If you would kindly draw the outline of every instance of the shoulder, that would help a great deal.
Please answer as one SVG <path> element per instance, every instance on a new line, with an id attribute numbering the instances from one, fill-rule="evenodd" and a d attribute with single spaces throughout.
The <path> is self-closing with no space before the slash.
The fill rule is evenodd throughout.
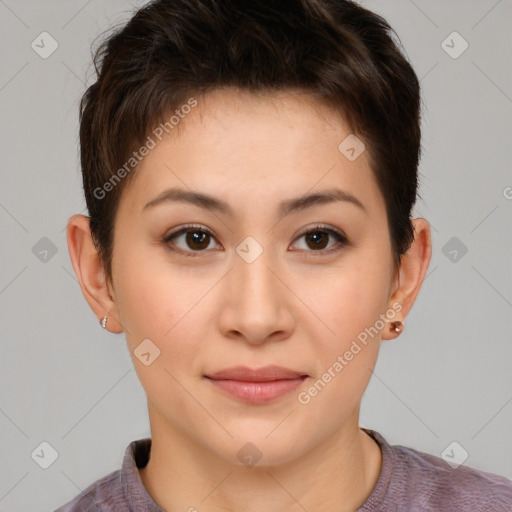
<path id="1" fill-rule="evenodd" d="M 432 511 L 448 510 L 452 511 L 493 512 L 512 512 L 512 481 L 502 476 L 492 473 L 482 471 L 475 468 L 463 465 L 453 467 L 440 457 L 411 448 L 398 445 L 392 447 L 396 457 L 397 471 L 402 477 L 407 478 L 407 484 L 409 495 L 418 497 L 418 506 L 423 507 L 418 510 Z"/>
<path id="2" fill-rule="evenodd" d="M 115 502 L 116 496 L 122 497 L 122 488 L 120 482 L 121 471 L 117 470 L 105 476 L 91 484 L 72 500 L 58 508 L 53 512 L 109 512 L 114 511 L 111 504 Z"/>
<path id="3" fill-rule="evenodd" d="M 382 468 L 378 481 L 372 492 L 358 512 L 446 512 L 512 512 L 512 481 L 502 476 L 484 471 L 465 465 L 452 465 L 440 457 L 412 448 L 400 445 L 392 445 L 378 432 L 368 429 L 363 429 L 379 444 L 382 454 Z"/>
<path id="4" fill-rule="evenodd" d="M 148 462 L 151 445 L 151 438 L 145 438 L 130 442 L 125 451 L 121 469 L 112 472 L 92 483 L 73 499 L 53 512 L 117 512 L 121 510 L 146 510 L 148 506 L 153 510 L 158 510 L 142 483 L 139 475 L 138 468 L 143 466 Z"/>

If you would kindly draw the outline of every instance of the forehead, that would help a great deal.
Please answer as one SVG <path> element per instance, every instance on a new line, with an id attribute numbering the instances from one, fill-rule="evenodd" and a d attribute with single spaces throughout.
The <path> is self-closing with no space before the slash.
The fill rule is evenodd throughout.
<path id="1" fill-rule="evenodd" d="M 313 192 L 317 189 L 340 188 L 352 194 L 378 212 L 384 205 L 365 150 L 355 159 L 347 158 L 344 141 L 352 142 L 353 135 L 349 126 L 338 112 L 303 92 L 289 91 L 256 94 L 231 88 L 214 90 L 197 98 L 197 106 L 182 111 L 182 115 L 173 119 L 178 126 L 159 137 L 150 132 L 154 146 L 140 161 L 129 187 L 123 193 L 122 201 L 131 212 L 141 211 L 145 204 L 167 188 L 176 186 L 223 198 L 235 208 L 248 209 L 259 204 L 268 208 L 271 202 L 282 202 L 283 198 L 294 197 Z"/>

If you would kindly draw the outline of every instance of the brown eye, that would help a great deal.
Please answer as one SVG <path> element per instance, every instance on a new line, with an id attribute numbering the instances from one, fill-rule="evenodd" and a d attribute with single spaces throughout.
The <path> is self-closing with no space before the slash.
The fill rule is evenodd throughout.
<path id="1" fill-rule="evenodd" d="M 209 244 L 210 240 L 210 235 L 202 231 L 187 231 L 185 234 L 185 239 L 187 246 L 195 250 L 202 250 L 207 248 Z"/>
<path id="2" fill-rule="evenodd" d="M 195 256 L 194 252 L 203 252 L 210 247 L 211 243 L 214 238 L 213 234 L 204 228 L 198 228 L 189 226 L 171 234 L 164 238 L 164 242 L 172 251 L 182 252 L 188 256 Z"/>
<path id="3" fill-rule="evenodd" d="M 329 253 L 339 248 L 348 244 L 347 238 L 342 234 L 330 228 L 325 228 L 321 226 L 318 226 L 300 235 L 299 239 L 304 238 L 306 246 L 304 250 L 307 252 Z M 330 239 L 334 239 L 334 243 L 328 247 L 329 241 Z"/>
<path id="4" fill-rule="evenodd" d="M 187 226 L 165 237 L 163 241 L 169 250 L 181 253 L 186 256 L 200 256 L 201 251 L 207 253 L 212 243 L 216 240 L 212 232 L 205 228 L 193 226 Z M 321 226 L 317 226 L 303 233 L 297 240 L 305 239 L 305 247 L 299 247 L 300 250 L 307 253 L 329 254 L 348 244 L 348 240 L 342 233 L 335 230 Z M 216 248 L 214 244 L 213 248 L 223 249 L 219 244 Z M 329 244 L 330 240 L 334 242 Z"/>
<path id="5" fill-rule="evenodd" d="M 305 237 L 309 247 L 315 249 L 323 249 L 327 246 L 329 239 L 329 235 L 324 231 L 314 231 L 306 234 Z M 311 242 L 311 245 L 308 243 Z"/>

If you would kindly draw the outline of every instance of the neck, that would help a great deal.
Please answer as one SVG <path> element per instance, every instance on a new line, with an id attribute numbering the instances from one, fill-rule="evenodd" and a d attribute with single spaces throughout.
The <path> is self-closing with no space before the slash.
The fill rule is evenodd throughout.
<path id="1" fill-rule="evenodd" d="M 250 468 L 230 463 L 190 440 L 185 434 L 173 430 L 152 428 L 152 443 L 150 459 L 146 467 L 139 470 L 142 482 L 156 503 L 164 510 L 204 510 L 210 512 L 258 511 L 279 512 L 283 510 L 318 512 L 326 510 L 355 510 L 362 505 L 377 483 L 381 469 L 381 451 L 376 442 L 358 427 L 358 409 L 354 417 L 312 450 L 285 464 L 261 467 L 255 466 Z"/>

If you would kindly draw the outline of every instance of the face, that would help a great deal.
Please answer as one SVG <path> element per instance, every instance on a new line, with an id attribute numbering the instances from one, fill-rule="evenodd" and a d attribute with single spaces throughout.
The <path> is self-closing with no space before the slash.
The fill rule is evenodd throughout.
<path id="1" fill-rule="evenodd" d="M 337 147 L 351 132 L 341 117 L 326 107 L 291 92 L 258 96 L 231 90 L 209 92 L 180 122 L 181 133 L 175 130 L 156 144 L 142 160 L 131 183 L 123 192 L 115 224 L 113 259 L 113 294 L 138 376 L 147 395 L 152 431 L 174 436 L 239 465 L 238 451 L 249 441 L 261 451 L 262 463 L 278 464 L 293 460 L 331 438 L 342 426 L 357 423 L 358 407 L 377 358 L 384 316 L 393 308 L 390 298 L 394 287 L 393 261 L 384 200 L 374 179 L 365 151 L 352 162 Z M 233 375 L 216 380 L 210 378 L 214 373 L 240 366 L 256 370 L 273 364 L 297 373 L 277 376 L 278 382 L 262 384 L 232 382 Z M 211 196 L 217 202 L 191 202 L 181 199 L 153 201 L 169 189 Z M 307 196 L 340 190 L 337 200 L 304 200 Z M 150 352 L 139 360 L 139 352 Z"/>

